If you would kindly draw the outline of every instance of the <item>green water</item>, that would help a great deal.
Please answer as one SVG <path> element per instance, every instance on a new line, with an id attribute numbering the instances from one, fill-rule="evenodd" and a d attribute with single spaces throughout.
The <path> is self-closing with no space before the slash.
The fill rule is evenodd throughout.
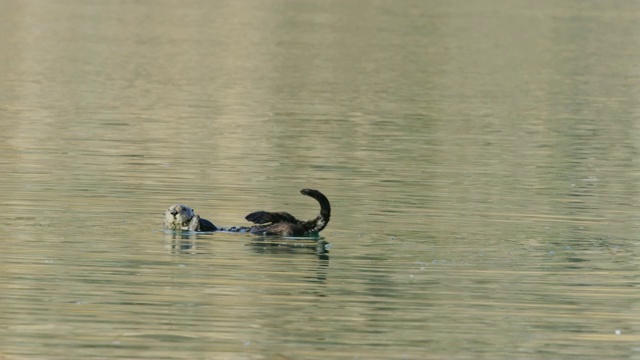
<path id="1" fill-rule="evenodd" d="M 635 2 L 555 1 L 270 1 L 66 1 L 5 1 L 0 16 L 0 194 L 3 217 L 0 258 L 0 359 L 573 359 L 637 358 L 640 323 L 638 216 L 640 192 L 639 65 L 640 7 Z M 301 188 L 317 188 L 327 195 L 333 207 L 331 222 L 321 235 L 329 245 L 327 254 L 310 242 L 272 246 L 252 236 L 222 233 L 175 237 L 162 231 L 162 213 L 170 204 L 185 203 L 219 226 L 247 225 L 243 217 L 254 210 L 287 211 L 302 219 L 315 217 L 318 203 L 299 194 Z"/>

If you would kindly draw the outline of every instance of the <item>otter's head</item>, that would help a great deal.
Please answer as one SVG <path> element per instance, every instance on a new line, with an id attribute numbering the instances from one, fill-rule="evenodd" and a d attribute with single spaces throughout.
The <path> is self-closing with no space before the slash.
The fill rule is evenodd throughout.
<path id="1" fill-rule="evenodd" d="M 195 216 L 194 210 L 188 206 L 180 204 L 176 204 L 171 206 L 165 211 L 164 216 L 164 228 L 171 230 L 188 230 L 190 221 Z"/>

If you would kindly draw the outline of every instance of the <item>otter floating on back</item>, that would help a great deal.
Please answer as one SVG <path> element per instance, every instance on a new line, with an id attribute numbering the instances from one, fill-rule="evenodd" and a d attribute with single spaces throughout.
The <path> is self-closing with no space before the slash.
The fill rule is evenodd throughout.
<path id="1" fill-rule="evenodd" d="M 273 212 L 259 211 L 248 214 L 245 219 L 252 222 L 257 225 L 249 227 L 218 228 L 210 221 L 202 218 L 195 213 L 193 209 L 185 205 L 179 204 L 173 205 L 164 212 L 164 228 L 168 230 L 181 230 L 201 232 L 223 231 L 234 232 L 249 232 L 256 235 L 299 237 L 315 235 L 326 227 L 330 219 L 330 214 L 331 210 L 329 201 L 321 192 L 311 189 L 302 189 L 300 192 L 317 200 L 321 207 L 319 215 L 314 219 L 306 221 L 299 220 L 292 215 L 286 212 Z"/>

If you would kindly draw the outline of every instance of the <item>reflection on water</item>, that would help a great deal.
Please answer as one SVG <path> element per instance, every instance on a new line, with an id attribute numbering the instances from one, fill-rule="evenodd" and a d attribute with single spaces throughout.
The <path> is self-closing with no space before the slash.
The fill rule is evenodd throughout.
<path id="1" fill-rule="evenodd" d="M 0 13 L 0 133 L 1 206 L 4 216 L 0 262 L 0 359 L 85 359 L 89 358 L 222 359 L 465 359 L 632 358 L 638 356 L 638 203 L 640 187 L 637 66 L 640 8 L 634 2 L 524 1 L 290 2 L 286 1 L 70 2 L 7 2 Z M 308 187 L 322 190 L 333 204 L 332 220 L 319 239 L 277 239 L 230 233 L 174 234 L 162 232 L 162 213 L 169 203 L 188 203 L 217 225 L 244 226 L 247 212 L 283 209 L 307 220 L 317 215 L 317 205 L 297 192 Z"/>
<path id="2" fill-rule="evenodd" d="M 293 238 L 267 237 L 248 235 L 245 239 L 246 245 L 252 248 L 255 252 L 263 254 L 301 254 L 314 255 L 323 260 L 328 260 L 331 244 L 321 238 L 320 239 L 308 238 Z M 207 250 L 207 246 L 209 242 L 208 234 L 202 234 L 186 231 L 181 232 L 165 231 L 165 247 L 172 252 L 178 254 L 199 254 L 208 253 L 212 250 Z"/>

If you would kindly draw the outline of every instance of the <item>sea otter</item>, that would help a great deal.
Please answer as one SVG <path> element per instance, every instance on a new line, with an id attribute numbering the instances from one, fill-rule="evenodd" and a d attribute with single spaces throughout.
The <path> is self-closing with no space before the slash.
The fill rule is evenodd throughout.
<path id="1" fill-rule="evenodd" d="M 298 220 L 292 215 L 286 212 L 273 212 L 259 211 L 248 214 L 245 219 L 252 222 L 257 225 L 251 227 L 250 232 L 257 235 L 273 235 L 291 237 L 297 237 L 313 235 L 318 233 L 326 227 L 330 219 L 331 208 L 328 200 L 321 192 L 311 189 L 302 189 L 300 192 L 317 200 L 321 207 L 319 215 L 314 219 L 306 221 Z"/>
<path id="2" fill-rule="evenodd" d="M 180 204 L 176 204 L 169 207 L 164 214 L 164 228 L 168 230 L 180 230 L 199 231 L 206 232 L 219 230 L 211 221 L 202 218 L 194 212 L 192 208 L 188 206 Z"/>
<path id="3" fill-rule="evenodd" d="M 173 205 L 166 210 L 164 214 L 164 228 L 167 230 L 179 230 L 199 232 L 208 232 L 219 231 L 245 233 L 250 233 L 256 235 L 267 235 L 293 237 L 300 237 L 314 235 L 318 233 L 326 227 L 330 219 L 330 214 L 331 210 L 329 201 L 321 192 L 311 189 L 302 189 L 300 192 L 317 200 L 320 204 L 320 214 L 314 219 L 306 221 L 298 220 L 292 215 L 286 212 L 274 212 L 258 211 L 247 215 L 245 219 L 252 222 L 256 225 L 249 227 L 240 227 L 220 228 L 215 226 L 211 221 L 204 219 L 197 215 L 191 207 L 180 204 Z"/>

